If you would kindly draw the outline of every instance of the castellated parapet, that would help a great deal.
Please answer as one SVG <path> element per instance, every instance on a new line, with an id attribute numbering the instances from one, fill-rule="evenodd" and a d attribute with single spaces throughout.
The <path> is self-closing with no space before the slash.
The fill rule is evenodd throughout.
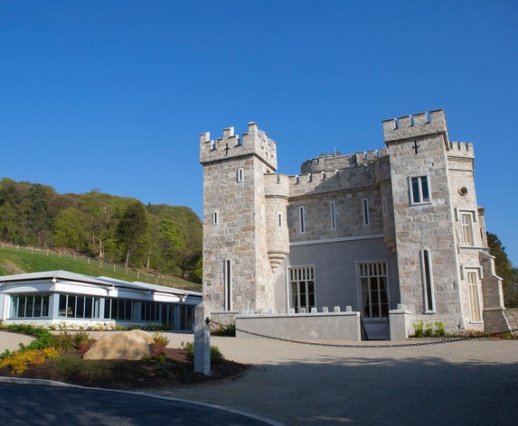
<path id="1" fill-rule="evenodd" d="M 234 127 L 229 127 L 223 130 L 223 136 L 215 140 L 211 139 L 210 132 L 202 133 L 200 137 L 200 162 L 203 164 L 223 160 L 254 155 L 261 159 L 274 172 L 277 168 L 276 142 L 269 138 L 265 132 L 259 129 L 256 123 L 250 122 L 248 125 L 248 132 L 241 135 L 236 135 L 234 131 Z"/>
<path id="2" fill-rule="evenodd" d="M 447 127 L 444 110 L 435 110 L 430 112 L 422 112 L 397 118 L 384 120 L 383 125 L 384 138 L 385 142 L 398 141 L 429 135 L 447 133 Z"/>

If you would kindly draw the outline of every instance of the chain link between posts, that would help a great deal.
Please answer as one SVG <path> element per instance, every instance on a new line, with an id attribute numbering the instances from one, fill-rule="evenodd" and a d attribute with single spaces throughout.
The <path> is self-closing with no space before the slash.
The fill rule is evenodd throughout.
<path id="1" fill-rule="evenodd" d="M 240 332 L 254 336 L 277 341 L 314 346 L 341 348 L 366 349 L 375 348 L 400 348 L 407 347 L 428 346 L 455 343 L 483 338 L 487 336 L 464 336 L 448 338 L 435 339 L 423 342 L 391 344 L 344 344 L 319 342 L 305 341 L 272 336 L 241 329 L 236 327 L 236 332 Z M 205 321 L 207 325 L 213 324 L 222 327 L 227 326 L 207 317 Z M 513 329 L 508 332 L 513 333 L 518 332 L 518 329 Z"/>

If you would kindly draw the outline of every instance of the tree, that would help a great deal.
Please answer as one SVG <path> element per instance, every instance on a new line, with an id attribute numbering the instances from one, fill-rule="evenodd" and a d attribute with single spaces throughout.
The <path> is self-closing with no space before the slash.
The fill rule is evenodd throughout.
<path id="1" fill-rule="evenodd" d="M 57 246 L 71 248 L 77 251 L 79 251 L 86 246 L 88 238 L 88 219 L 86 215 L 75 207 L 70 207 L 60 211 L 55 222 L 54 241 Z"/>
<path id="2" fill-rule="evenodd" d="M 503 281 L 504 300 L 507 307 L 518 307 L 518 275 L 516 269 L 514 269 L 505 251 L 505 248 L 502 244 L 497 235 L 487 232 L 487 237 L 490 254 L 495 257 L 495 265 L 496 273 Z"/>
<path id="3" fill-rule="evenodd" d="M 141 202 L 135 201 L 126 208 L 118 224 L 116 233 L 119 243 L 125 248 L 125 266 L 128 267 L 132 253 L 142 241 L 143 237 L 147 234 L 148 224 L 145 208 Z"/>

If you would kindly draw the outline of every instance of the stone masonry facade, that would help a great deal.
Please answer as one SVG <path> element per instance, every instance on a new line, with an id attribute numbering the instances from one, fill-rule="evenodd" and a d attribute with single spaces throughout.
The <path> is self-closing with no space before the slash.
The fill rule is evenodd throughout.
<path id="1" fill-rule="evenodd" d="M 474 153 L 472 144 L 450 141 L 444 111 L 438 110 L 383 121 L 385 148 L 349 155 L 324 155 L 303 162 L 299 175 L 278 174 L 276 143 L 254 123 L 249 123 L 247 134 L 236 135 L 233 128 L 226 128 L 219 139 L 212 140 L 209 133 L 202 134 L 200 141 L 200 161 L 203 166 L 204 216 L 203 270 L 204 301 L 212 316 L 222 321 L 232 321 L 233 315 L 245 313 L 285 313 L 319 311 L 335 306 L 360 312 L 368 327 L 385 324 L 390 310 L 406 310 L 414 322 L 444 322 L 449 330 L 499 330 L 508 327 L 505 318 L 500 279 L 494 273 L 493 258 L 488 254 L 483 211 L 477 204 L 474 177 Z"/>

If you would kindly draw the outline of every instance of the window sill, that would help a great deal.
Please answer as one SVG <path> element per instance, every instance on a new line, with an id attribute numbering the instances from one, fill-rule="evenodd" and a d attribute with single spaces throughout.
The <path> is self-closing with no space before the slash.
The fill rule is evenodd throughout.
<path id="1" fill-rule="evenodd" d="M 410 205 L 411 207 L 414 206 L 422 206 L 431 205 L 432 203 L 432 201 L 428 201 L 426 202 L 416 203 L 412 203 L 411 201 Z"/>

